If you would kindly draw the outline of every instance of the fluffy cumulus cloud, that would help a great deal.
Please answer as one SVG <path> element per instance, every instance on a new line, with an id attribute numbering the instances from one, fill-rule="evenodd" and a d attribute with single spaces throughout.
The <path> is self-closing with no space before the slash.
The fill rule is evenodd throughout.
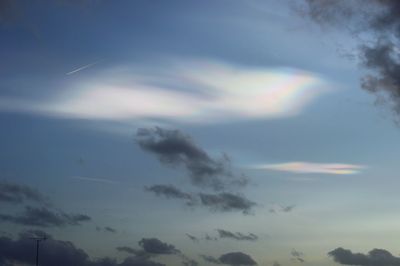
<path id="1" fill-rule="evenodd" d="M 254 241 L 258 240 L 258 236 L 252 233 L 246 234 L 245 234 L 238 232 L 231 232 L 227 230 L 219 229 L 217 229 L 217 231 L 219 235 L 220 238 L 228 238 L 241 241 L 242 240 L 250 241 Z"/>
<path id="2" fill-rule="evenodd" d="M 87 222 L 91 220 L 89 216 L 82 214 L 69 214 L 59 211 L 54 211 L 44 207 L 39 207 L 41 208 L 27 206 L 23 212 L 19 214 L 14 215 L 6 214 L 0 214 L 0 222 L 6 222 L 13 223 L 23 225 L 45 227 L 63 227 L 69 225 L 79 225 L 83 222 Z"/>
<path id="3" fill-rule="evenodd" d="M 17 184 L 4 181 L 0 181 L 0 202 L 14 203 L 18 204 L 23 203 L 27 201 L 31 201 L 39 203 L 47 203 L 47 198 L 35 189 L 25 185 Z"/>
<path id="4" fill-rule="evenodd" d="M 286 163 L 267 164 L 263 164 L 252 166 L 250 167 L 254 169 L 280 171 L 296 173 L 303 174 L 321 174 L 344 175 L 355 174 L 360 173 L 361 170 L 365 168 L 365 166 L 352 164 L 327 163 L 300 162 L 284 162 Z"/>
<path id="5" fill-rule="evenodd" d="M 393 256 L 390 252 L 384 249 L 374 249 L 368 252 L 368 254 L 358 253 L 354 253 L 350 250 L 339 247 L 329 252 L 328 255 L 332 257 L 334 261 L 340 264 L 347 265 L 373 266 L 385 266 L 389 265 L 394 266 L 400 265 L 400 257 Z"/>
<path id="6" fill-rule="evenodd" d="M 311 101 L 324 91 L 323 81 L 317 74 L 289 68 L 267 69 L 252 68 L 219 62 L 181 59 L 173 62 L 162 63 L 150 66 L 120 66 L 101 73 L 85 81 L 80 80 L 78 84 L 69 89 L 67 94 L 54 95 L 40 102 L 28 102 L 18 99 L 0 99 L 0 110 L 34 112 L 59 117 L 132 121 L 132 119 L 149 120 L 149 119 L 182 121 L 193 123 L 205 123 L 243 119 L 276 118 L 298 115 Z"/>
<path id="7" fill-rule="evenodd" d="M 359 44 L 356 50 L 356 55 L 360 60 L 360 64 L 369 71 L 361 78 L 361 85 L 364 89 L 377 95 L 379 102 L 387 102 L 398 115 L 400 112 L 400 60 L 399 52 L 400 34 L 399 30 L 400 24 L 400 2 L 396 0 L 373 0 L 369 1 L 357 0 L 352 1 L 342 0 L 333 1 L 327 0 L 306 0 L 307 5 L 301 10 L 313 20 L 323 25 L 334 25 L 346 30 L 350 30 L 353 36 L 357 36 L 356 40 Z"/>
<path id="8" fill-rule="evenodd" d="M 192 139 L 178 130 L 170 130 L 158 127 L 149 129 L 145 128 L 138 129 L 137 138 L 138 143 L 143 150 L 150 152 L 158 156 L 159 160 L 166 165 L 177 166 L 183 166 L 189 174 L 192 184 L 204 188 L 212 188 L 215 190 L 221 190 L 230 185 L 245 185 L 247 181 L 245 177 L 241 175 L 237 176 L 232 172 L 229 159 L 225 154 L 221 158 L 215 159 L 208 155 L 206 151 L 194 143 Z"/>

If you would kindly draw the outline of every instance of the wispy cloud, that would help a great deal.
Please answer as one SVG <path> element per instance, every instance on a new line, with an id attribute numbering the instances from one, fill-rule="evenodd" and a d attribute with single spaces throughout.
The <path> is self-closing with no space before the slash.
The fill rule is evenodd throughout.
<path id="1" fill-rule="evenodd" d="M 207 123 L 258 118 L 267 119 L 287 117 L 297 115 L 320 94 L 326 91 L 327 85 L 317 74 L 291 68 L 253 68 L 211 61 L 184 61 L 161 66 L 150 67 L 131 66 L 112 69 L 106 72 L 99 73 L 95 76 L 85 81 L 78 81 L 66 94 L 56 95 L 38 102 L 21 101 L 17 99 L 0 99 L 0 110 L 32 112 L 59 117 L 112 120 L 123 121 L 155 119 L 159 120 L 198 123 Z"/>
<path id="2" fill-rule="evenodd" d="M 362 165 L 349 164 L 333 163 L 324 163 L 302 162 L 284 162 L 286 163 L 266 164 L 261 164 L 250 167 L 254 169 L 267 170 L 271 170 L 289 172 L 303 174 L 313 174 L 311 173 L 342 175 L 356 174 L 361 172 L 366 167 Z"/>

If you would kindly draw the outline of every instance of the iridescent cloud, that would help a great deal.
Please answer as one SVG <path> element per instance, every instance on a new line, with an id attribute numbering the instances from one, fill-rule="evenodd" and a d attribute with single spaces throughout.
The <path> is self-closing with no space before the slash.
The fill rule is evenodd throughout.
<path id="1" fill-rule="evenodd" d="M 301 162 L 285 162 L 287 163 L 268 164 L 264 164 L 253 166 L 252 168 L 256 169 L 281 171 L 297 173 L 303 174 L 306 173 L 314 173 L 327 174 L 344 175 L 355 174 L 360 173 L 361 170 L 365 168 L 365 166 L 359 165 L 350 164 L 330 163 L 323 163 Z"/>
<path id="2" fill-rule="evenodd" d="M 317 75 L 312 73 L 290 68 L 263 69 L 255 68 L 248 68 L 221 63 L 205 61 L 190 61 L 177 64 L 171 64 L 166 67 L 157 66 L 149 68 L 132 67 L 117 68 L 99 74 L 86 80 L 81 80 L 71 89 L 64 93 L 38 103 L 33 103 L 27 106 L 26 102 L 20 103 L 14 101 L 12 105 L 20 111 L 34 111 L 53 116 L 75 118 L 118 120 L 147 119 L 156 119 L 205 123 L 245 119 L 268 118 L 279 118 L 298 115 L 310 102 L 323 92 L 327 91 L 327 84 Z M 10 106 L 7 102 L 0 99 L 0 109 L 10 110 Z"/>

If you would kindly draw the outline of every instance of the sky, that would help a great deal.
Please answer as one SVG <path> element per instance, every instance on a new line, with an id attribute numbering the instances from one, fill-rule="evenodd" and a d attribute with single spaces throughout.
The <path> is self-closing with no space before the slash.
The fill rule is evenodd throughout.
<path id="1" fill-rule="evenodd" d="M 172 1 L 144 0 L 131 1 L 81 0 L 0 0 L 0 266 L 35 265 L 36 245 L 32 238 L 44 239 L 40 244 L 40 265 L 115 266 L 187 266 L 206 265 L 326 266 L 343 265 L 374 266 L 400 266 L 398 242 L 400 211 L 398 165 L 400 98 L 400 22 L 398 15 L 400 4 L 396 1 L 362 0 L 261 0 Z"/>

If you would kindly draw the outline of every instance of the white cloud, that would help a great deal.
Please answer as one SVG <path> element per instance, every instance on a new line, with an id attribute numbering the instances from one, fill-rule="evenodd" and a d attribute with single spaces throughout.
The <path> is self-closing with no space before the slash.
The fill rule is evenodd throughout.
<path id="1" fill-rule="evenodd" d="M 271 170 L 289 172 L 297 173 L 301 174 L 310 173 L 330 174 L 341 175 L 357 174 L 366 166 L 350 164 L 328 163 L 323 163 L 301 162 L 285 162 L 287 163 L 267 164 L 262 164 L 251 167 L 255 169 L 267 170 Z"/>
<path id="2" fill-rule="evenodd" d="M 192 61 L 148 68 L 131 67 L 117 68 L 100 74 L 85 81 L 80 81 L 66 93 L 38 102 L 23 102 L 16 100 L 0 100 L 0 110 L 29 111 L 58 117 L 111 120 L 123 121 L 128 120 L 147 120 L 155 119 L 160 120 L 205 123 L 224 121 L 262 118 L 266 119 L 279 118 L 297 115 L 313 100 L 323 92 L 327 90 L 327 86 L 317 74 L 289 68 L 267 69 L 246 68 L 227 64 L 204 61 Z"/>

